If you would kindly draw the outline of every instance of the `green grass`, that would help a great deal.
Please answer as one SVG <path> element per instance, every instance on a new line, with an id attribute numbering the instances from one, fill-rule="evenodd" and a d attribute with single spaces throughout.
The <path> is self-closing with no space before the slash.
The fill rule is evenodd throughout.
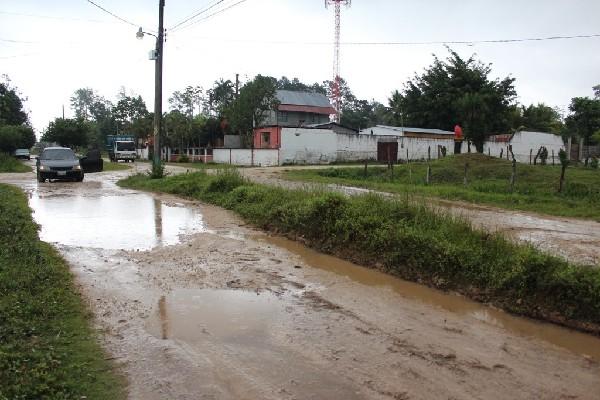
<path id="1" fill-rule="evenodd" d="M 38 239 L 38 226 L 33 222 L 25 195 L 19 189 L 0 183 L 0 399 L 125 399 L 123 379 L 114 374 L 113 367 L 97 343 L 96 333 L 90 327 L 90 317 L 73 283 L 73 278 L 65 262 L 52 247 Z"/>
<path id="2" fill-rule="evenodd" d="M 19 173 L 24 172 L 30 172 L 32 171 L 31 167 L 18 160 L 12 156 L 4 153 L 0 153 L 0 173 L 3 172 L 10 173 L 15 172 Z"/>
<path id="3" fill-rule="evenodd" d="M 190 162 L 186 163 L 173 162 L 169 162 L 165 164 L 167 165 L 176 166 L 185 168 L 189 168 L 201 170 L 208 169 L 224 169 L 231 168 L 231 166 L 227 164 L 211 163 Z"/>
<path id="4" fill-rule="evenodd" d="M 363 168 L 332 168 L 316 170 L 290 170 L 285 173 L 286 179 L 323 183 L 334 183 L 365 188 L 394 193 L 408 193 L 423 196 L 485 204 L 512 210 L 531 211 L 550 215 L 592 219 L 600 222 L 600 170 L 570 166 L 566 172 L 566 189 L 560 195 L 557 191 L 561 167 L 552 165 L 540 166 L 517 164 L 517 179 L 514 193 L 510 193 L 509 181 L 511 173 L 511 162 L 478 154 L 457 155 L 431 162 L 432 175 L 430 184 L 426 186 L 425 179 L 427 166 L 425 162 L 395 165 L 392 176 L 386 167 L 370 165 L 366 177 Z M 468 186 L 463 185 L 464 163 L 469 162 Z"/>
<path id="5" fill-rule="evenodd" d="M 600 269 L 571 264 L 564 260 L 541 252 L 530 246 L 516 244 L 497 234 L 490 234 L 474 229 L 466 221 L 437 212 L 408 200 L 391 200 L 373 194 L 351 197 L 324 191 L 299 191 L 248 183 L 234 170 L 225 170 L 213 175 L 200 172 L 152 180 L 143 175 L 133 176 L 119 182 L 121 186 L 170 193 L 215 204 L 233 210 L 245 219 L 259 227 L 291 237 L 300 237 L 313 247 L 410 280 L 422 282 L 438 288 L 455 290 L 475 299 L 492 303 L 510 311 L 600 333 Z"/>
<path id="6" fill-rule="evenodd" d="M 105 160 L 104 159 L 103 167 L 103 171 L 118 171 L 132 169 L 131 164 L 127 163 L 122 163 L 112 162 Z"/>

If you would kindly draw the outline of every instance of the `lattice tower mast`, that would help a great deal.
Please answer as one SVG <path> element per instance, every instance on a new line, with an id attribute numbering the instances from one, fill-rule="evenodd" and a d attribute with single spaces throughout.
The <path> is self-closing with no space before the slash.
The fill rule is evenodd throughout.
<path id="1" fill-rule="evenodd" d="M 335 23 L 334 46 L 333 73 L 333 78 L 332 97 L 333 105 L 336 111 L 335 118 L 336 123 L 340 123 L 341 111 L 342 106 L 340 72 L 340 45 L 341 11 L 341 5 L 344 5 L 349 8 L 351 4 L 351 0 L 325 0 L 325 5 L 326 9 L 330 5 L 334 5 Z"/>

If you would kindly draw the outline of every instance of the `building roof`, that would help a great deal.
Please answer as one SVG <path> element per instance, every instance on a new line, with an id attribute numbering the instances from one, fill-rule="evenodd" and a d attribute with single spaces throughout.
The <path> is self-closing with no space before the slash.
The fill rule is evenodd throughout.
<path id="1" fill-rule="evenodd" d="M 387 130 L 390 132 L 388 133 L 383 133 L 379 132 L 379 134 L 390 135 L 403 136 L 404 132 L 417 133 L 429 134 L 446 135 L 454 135 L 454 132 L 437 129 L 414 128 L 410 127 L 399 127 L 380 125 L 376 125 L 375 127 L 367 128 L 360 131 L 361 134 L 370 134 L 371 129 L 377 128 Z"/>
<path id="2" fill-rule="evenodd" d="M 332 106 L 328 98 L 324 95 L 319 93 L 298 91 L 280 90 L 276 90 L 276 96 L 280 103 L 280 104 L 285 105 L 307 106 L 316 107 L 331 108 Z"/>
<path id="3" fill-rule="evenodd" d="M 355 129 L 347 126 L 345 126 L 336 122 L 325 122 L 327 123 L 314 124 L 310 124 L 305 127 L 311 128 L 315 128 L 319 129 L 320 128 L 324 128 L 336 126 L 352 131 L 358 133 L 358 130 Z"/>

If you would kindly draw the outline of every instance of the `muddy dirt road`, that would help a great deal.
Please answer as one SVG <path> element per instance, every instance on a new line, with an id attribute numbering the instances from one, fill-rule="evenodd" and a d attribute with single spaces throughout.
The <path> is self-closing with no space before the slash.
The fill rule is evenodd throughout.
<path id="1" fill-rule="evenodd" d="M 270 237 L 245 225 L 239 218 L 221 209 L 168 196 L 154 195 L 118 188 L 114 183 L 128 171 L 88 175 L 83 183 L 36 183 L 33 174 L 0 174 L 0 181 L 21 186 L 29 195 L 36 220 L 41 224 L 41 239 L 54 243 L 71 265 L 80 289 L 95 317 L 105 347 L 128 379 L 130 399 L 598 399 L 600 395 L 600 338 L 515 317 L 458 297 L 409 283 L 313 251 L 283 239 Z"/>
<path id="2" fill-rule="evenodd" d="M 427 199 L 433 206 L 443 211 L 447 211 L 470 220 L 476 226 L 481 227 L 489 231 L 499 231 L 519 241 L 530 243 L 543 250 L 565 258 L 570 261 L 591 264 L 600 264 L 600 223 L 592 221 L 550 216 L 524 212 L 505 210 L 490 206 L 469 204 L 464 202 Z M 282 178 L 282 173 L 291 167 L 277 167 L 275 168 L 249 168 L 240 170 L 246 177 L 256 182 L 292 188 L 303 188 L 311 185 L 299 182 L 287 181 Z M 325 185 L 328 189 L 350 194 L 361 194 L 369 191 L 366 189 L 333 185 Z M 294 167 L 314 169 L 323 167 L 316 166 Z"/>

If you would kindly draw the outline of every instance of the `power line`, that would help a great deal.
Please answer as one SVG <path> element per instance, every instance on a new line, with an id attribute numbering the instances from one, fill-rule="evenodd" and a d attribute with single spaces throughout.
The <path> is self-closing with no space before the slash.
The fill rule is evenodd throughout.
<path id="1" fill-rule="evenodd" d="M 463 44 L 467 45 L 478 44 L 506 44 L 522 42 L 542 41 L 563 40 L 591 38 L 600 38 L 600 34 L 588 34 L 584 35 L 560 36 L 554 36 L 534 38 L 506 39 L 482 40 L 446 41 L 424 41 L 402 42 L 340 42 L 341 45 L 348 46 L 369 46 L 392 45 L 400 46 L 401 45 L 432 45 L 455 44 Z M 333 42 L 311 41 L 273 41 L 238 39 L 216 38 L 212 37 L 196 36 L 195 38 L 228 42 L 251 43 L 282 45 L 303 45 L 330 46 Z"/>
<path id="2" fill-rule="evenodd" d="M 140 26 L 131 22 L 115 14 L 108 10 L 97 4 L 91 0 L 85 0 L 89 3 L 93 5 L 101 10 L 123 22 L 133 26 L 136 27 Z"/>
<path id="3" fill-rule="evenodd" d="M 508 39 L 479 40 L 457 41 L 433 41 L 411 42 L 342 42 L 343 45 L 422 45 L 445 44 L 475 44 L 498 43 L 507 43 L 526 42 L 539 41 L 562 40 L 572 39 L 591 38 L 596 38 L 600 37 L 600 34 L 590 34 L 588 35 L 555 36 L 543 37 Z"/>
<path id="4" fill-rule="evenodd" d="M 219 10 L 211 14 L 200 19 L 190 23 L 177 30 L 179 30 L 188 28 L 200 22 L 208 19 L 214 16 L 224 12 L 247 1 L 249 0 L 241 0 L 237 2 Z"/>
<path id="5" fill-rule="evenodd" d="M 93 19 L 75 18 L 69 17 L 53 16 L 34 14 L 0 11 L 0 14 L 17 16 L 28 17 L 47 19 L 65 20 L 78 21 L 86 22 L 103 23 L 115 23 L 117 22 L 99 20 Z"/>
<path id="6" fill-rule="evenodd" d="M 225 0 L 217 0 L 217 1 L 205 8 L 193 13 L 192 14 L 173 26 L 173 27 L 168 30 L 172 32 L 178 27 L 189 21 L 206 12 L 223 2 Z"/>

